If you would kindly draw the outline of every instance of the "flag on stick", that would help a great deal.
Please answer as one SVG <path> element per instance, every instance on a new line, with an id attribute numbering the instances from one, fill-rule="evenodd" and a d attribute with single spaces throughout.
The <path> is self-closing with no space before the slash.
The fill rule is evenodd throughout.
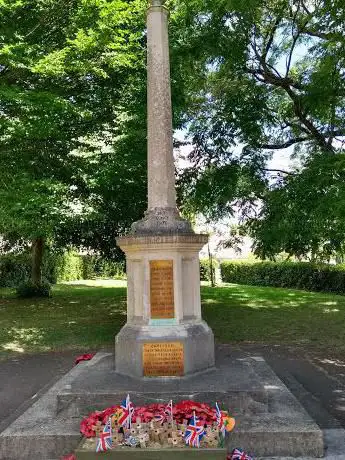
<path id="1" fill-rule="evenodd" d="M 253 458 L 248 455 L 241 449 L 235 448 L 232 452 L 230 456 L 230 460 L 253 460 Z"/>
<path id="2" fill-rule="evenodd" d="M 130 400 L 129 394 L 128 394 L 126 399 L 121 402 L 121 405 L 122 413 L 119 418 L 118 423 L 125 428 L 129 429 L 131 426 L 132 417 L 134 412 L 134 409 L 133 405 Z"/>
<path id="3" fill-rule="evenodd" d="M 103 452 L 111 449 L 112 447 L 112 431 L 111 418 L 109 418 L 105 426 L 104 427 L 103 431 L 100 435 L 99 439 L 97 440 L 96 451 L 97 452 Z"/>
<path id="4" fill-rule="evenodd" d="M 171 423 L 173 422 L 173 403 L 171 399 L 169 403 L 166 407 L 164 412 L 166 417 L 167 421 Z"/>
<path id="5" fill-rule="evenodd" d="M 190 445 L 188 446 L 200 447 L 200 442 L 201 440 L 205 434 L 203 423 L 198 420 L 194 411 L 194 414 L 192 418 L 187 426 L 186 431 L 184 436 L 186 444 Z"/>
<path id="6" fill-rule="evenodd" d="M 217 401 L 216 403 L 216 409 L 217 425 L 219 430 L 223 437 L 225 437 L 225 431 L 226 431 L 223 414 L 222 413 L 219 408 Z"/>

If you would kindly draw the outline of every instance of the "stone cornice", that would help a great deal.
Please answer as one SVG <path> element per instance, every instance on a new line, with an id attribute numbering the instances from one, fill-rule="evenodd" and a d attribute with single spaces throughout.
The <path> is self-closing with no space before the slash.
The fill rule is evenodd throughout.
<path id="1" fill-rule="evenodd" d="M 126 252 L 145 250 L 165 249 L 166 250 L 199 250 L 208 242 L 208 235 L 204 234 L 195 234 L 185 235 L 181 234 L 173 235 L 166 234 L 166 235 L 133 236 L 131 235 L 117 238 L 117 244 Z"/>

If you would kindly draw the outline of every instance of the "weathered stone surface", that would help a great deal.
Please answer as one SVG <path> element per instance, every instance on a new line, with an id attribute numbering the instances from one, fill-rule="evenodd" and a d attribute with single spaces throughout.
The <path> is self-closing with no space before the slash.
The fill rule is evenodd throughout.
<path id="1" fill-rule="evenodd" d="M 160 6 L 165 5 L 163 4 L 167 1 L 165 0 L 149 0 L 150 5 L 153 6 Z"/>
<path id="2" fill-rule="evenodd" d="M 226 449 L 187 449 L 189 448 L 181 449 L 166 449 L 162 450 L 152 449 L 136 449 L 124 448 L 122 449 L 115 449 L 102 454 L 102 458 L 109 459 L 128 460 L 139 460 L 143 459 L 152 460 L 179 460 L 182 458 L 188 460 L 199 459 L 199 458 L 211 460 L 225 460 L 226 454 Z M 99 460 L 99 454 L 97 454 L 84 448 L 83 444 L 77 449 L 76 454 L 77 460 Z"/>
<path id="3" fill-rule="evenodd" d="M 239 446 L 256 454 L 254 456 L 319 457 L 323 455 L 323 440 L 321 431 L 304 410 L 296 399 L 260 357 L 246 357 L 240 353 L 233 353 L 218 349 L 216 367 L 211 371 L 185 378 L 149 379 L 138 379 L 117 375 L 112 368 L 112 355 L 103 358 L 93 369 L 88 368 L 87 378 L 80 375 L 71 387 L 58 395 L 60 413 L 66 416 L 82 415 L 97 408 L 104 408 L 122 399 L 128 391 L 134 404 L 140 405 L 155 402 L 163 402 L 173 398 L 174 402 L 185 399 L 204 401 L 212 405 L 218 400 L 224 408 L 228 408 L 236 420 L 236 427 L 228 438 L 227 445 L 229 450 Z"/>
<path id="4" fill-rule="evenodd" d="M 176 207 L 174 208 L 169 208 L 158 207 L 146 211 L 145 216 L 143 219 L 132 224 L 131 231 L 132 235 L 153 235 L 176 234 L 193 234 L 194 232 L 189 222 L 181 217 Z"/>
<path id="5" fill-rule="evenodd" d="M 138 252 L 147 253 L 148 249 L 154 251 L 162 249 L 169 251 L 173 250 L 182 251 L 189 251 L 198 253 L 208 240 L 208 235 L 204 234 L 175 234 L 153 235 L 130 235 L 117 238 L 117 243 L 126 253 L 130 253 L 134 251 Z"/>
<path id="6" fill-rule="evenodd" d="M 155 342 L 178 342 L 183 344 L 184 350 L 184 375 L 202 371 L 214 365 L 214 339 L 212 331 L 202 319 L 201 314 L 199 258 L 198 253 L 207 240 L 207 235 L 170 235 L 130 236 L 119 238 L 117 242 L 126 254 L 127 264 L 127 323 L 118 334 L 115 341 L 116 368 L 119 373 L 139 378 L 145 375 L 142 358 L 144 344 Z M 160 293 L 151 289 L 151 266 L 156 263 L 166 263 L 171 267 L 172 278 L 169 285 L 172 290 L 170 297 L 170 309 L 169 318 L 166 323 L 162 323 L 163 318 L 158 318 L 152 306 L 162 297 Z M 156 284 L 156 288 L 163 294 L 165 288 Z"/>
<path id="7" fill-rule="evenodd" d="M 217 400 L 236 417 L 236 427 L 228 438 L 228 450 L 238 446 L 258 457 L 301 457 L 301 459 L 320 457 L 323 453 L 323 440 L 321 431 L 279 379 L 275 375 L 263 360 L 258 357 L 247 357 L 243 354 L 224 350 L 220 348 L 217 352 L 216 369 L 196 376 L 177 379 L 135 379 L 117 375 L 113 368 L 113 356 L 108 353 L 98 353 L 91 361 L 80 364 L 73 369 L 28 410 L 0 434 L 0 460 L 17 460 L 56 459 L 74 450 L 80 442 L 79 425 L 82 416 L 95 409 L 102 409 L 118 402 L 129 392 L 135 405 L 156 401 L 163 402 L 173 397 L 175 403 L 181 399 L 191 399 L 213 403 Z M 345 460 L 345 431 L 341 430 L 329 430 L 325 433 L 329 451 L 329 460 Z M 166 460 L 165 452 L 157 451 L 154 458 Z"/>
<path id="8" fill-rule="evenodd" d="M 143 351 L 142 351 L 144 343 L 178 342 L 183 344 L 184 350 L 184 375 L 188 375 L 214 367 L 214 338 L 211 330 L 206 323 L 201 321 L 169 326 L 140 326 L 128 324 L 124 326 L 116 337 L 116 368 L 117 372 L 125 375 L 140 378 L 144 377 L 143 360 L 142 362 Z"/>
<path id="9" fill-rule="evenodd" d="M 186 234 L 193 233 L 191 225 L 188 221 L 181 218 L 176 206 L 175 173 L 173 150 L 173 139 L 171 93 L 169 48 L 168 25 L 168 10 L 163 6 L 164 0 L 150 0 L 150 5 L 147 16 L 147 66 L 148 84 L 147 88 L 148 96 L 148 209 L 143 219 L 133 224 L 131 233 L 135 235 Z"/>
<path id="10" fill-rule="evenodd" d="M 11 424 L 9 427 L 0 433 L 0 460 L 19 460 L 56 459 L 74 450 L 81 440 L 80 430 L 79 432 L 80 419 L 61 415 L 57 416 L 57 397 L 58 393 L 71 384 L 91 363 L 91 361 L 80 364 L 69 372 L 54 385 L 37 401 Z M 94 357 L 92 365 L 96 365 L 99 359 L 102 360 L 102 354 Z"/>
<path id="11" fill-rule="evenodd" d="M 212 331 L 201 318 L 199 264 L 198 254 L 208 238 L 204 235 L 195 235 L 189 222 L 180 217 L 176 204 L 175 177 L 173 143 L 170 69 L 168 29 L 168 11 L 160 0 L 151 0 L 147 16 L 147 62 L 148 84 L 148 209 L 143 219 L 134 223 L 129 236 L 117 239 L 117 243 L 126 254 L 128 286 L 127 307 L 127 323 L 117 336 L 115 342 L 116 368 L 118 373 L 138 378 L 156 374 L 162 377 L 169 375 L 187 375 L 210 368 L 214 365 L 214 340 Z M 143 352 L 151 342 L 161 343 L 176 342 L 177 346 L 183 347 L 183 356 L 177 364 L 173 356 L 165 354 L 165 361 L 161 360 L 162 353 L 151 354 L 144 367 Z M 171 266 L 169 284 L 154 278 L 154 274 L 150 267 L 159 263 Z M 169 327 L 158 322 L 170 319 Z"/>
<path id="12" fill-rule="evenodd" d="M 147 22 L 147 63 L 148 85 L 148 209 L 163 208 L 176 208 L 175 173 L 173 153 L 173 141 L 171 95 L 168 25 L 168 11 L 156 3 L 148 9 Z"/>

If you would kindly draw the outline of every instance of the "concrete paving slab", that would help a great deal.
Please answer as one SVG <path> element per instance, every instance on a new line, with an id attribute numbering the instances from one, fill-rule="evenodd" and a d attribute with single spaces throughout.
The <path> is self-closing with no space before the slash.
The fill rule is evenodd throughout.
<path id="1" fill-rule="evenodd" d="M 92 361 L 81 363 L 75 367 L 59 380 L 39 399 L 2 432 L 0 434 L 0 460 L 20 460 L 55 459 L 74 450 L 82 438 L 79 431 L 80 418 L 62 417 L 57 416 L 57 395 L 66 385 L 70 385 L 72 381 L 80 375 Z M 94 364 L 103 355 L 94 357 Z"/>
<path id="2" fill-rule="evenodd" d="M 9 358 L 5 360 L 0 360 L 0 432 L 5 428 L 22 413 L 26 410 L 60 378 L 64 376 L 74 365 L 74 359 L 81 352 L 75 351 L 65 351 L 63 352 L 54 352 L 34 354 L 20 354 Z"/>

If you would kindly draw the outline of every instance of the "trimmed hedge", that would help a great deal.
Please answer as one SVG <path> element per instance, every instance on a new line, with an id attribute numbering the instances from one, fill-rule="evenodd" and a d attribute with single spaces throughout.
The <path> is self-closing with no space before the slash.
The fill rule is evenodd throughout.
<path id="1" fill-rule="evenodd" d="M 53 284 L 64 281 L 72 281 L 80 279 L 105 278 L 114 278 L 123 279 L 125 276 L 125 262 L 107 260 L 99 256 L 79 255 L 71 251 L 63 253 L 54 253 L 47 251 L 44 257 L 42 278 Z M 31 273 L 31 255 L 28 251 L 24 253 L 0 255 L 0 287 L 16 287 L 27 284 Z"/>
<path id="2" fill-rule="evenodd" d="M 257 262 L 251 263 L 241 262 L 225 261 L 221 263 L 221 274 L 223 282 L 250 285 L 292 288 L 302 289 L 312 291 L 319 291 L 339 293 L 341 294 L 345 293 L 345 265 L 318 265 L 306 262 Z"/>
<path id="3" fill-rule="evenodd" d="M 200 259 L 200 280 L 203 281 L 211 281 L 211 266 L 209 258 L 202 258 L 204 259 Z M 219 263 L 214 257 L 212 261 L 213 268 L 213 272 L 214 280 L 217 281 L 217 270 L 219 270 Z"/>

